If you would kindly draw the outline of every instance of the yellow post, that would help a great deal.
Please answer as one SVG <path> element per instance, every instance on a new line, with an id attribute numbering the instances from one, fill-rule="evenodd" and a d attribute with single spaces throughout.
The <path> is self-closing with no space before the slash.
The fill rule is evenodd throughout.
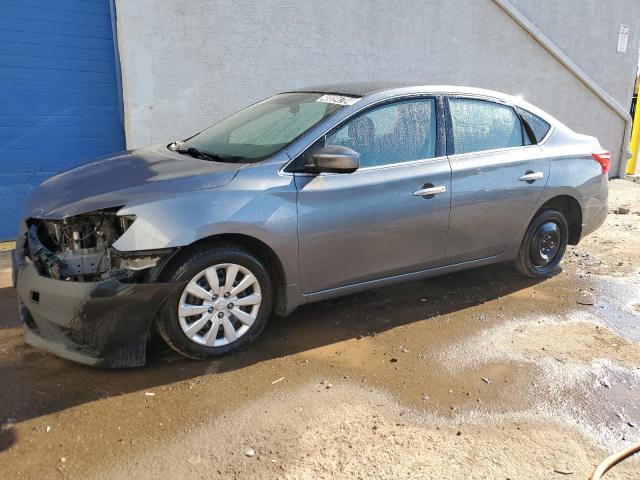
<path id="1" fill-rule="evenodd" d="M 636 106 L 633 124 L 633 128 L 630 146 L 630 148 L 632 155 L 627 164 L 626 170 L 626 174 L 631 175 L 635 174 L 636 167 L 638 155 L 638 151 L 640 142 L 640 94 Z"/>

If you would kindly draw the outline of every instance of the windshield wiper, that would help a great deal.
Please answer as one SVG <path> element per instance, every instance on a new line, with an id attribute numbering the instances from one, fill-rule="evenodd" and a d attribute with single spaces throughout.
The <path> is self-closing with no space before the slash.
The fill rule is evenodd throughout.
<path id="1" fill-rule="evenodd" d="M 174 151 L 180 154 L 185 154 L 197 158 L 208 160 L 221 161 L 225 161 L 225 158 L 219 155 L 207 152 L 202 151 L 194 147 L 190 147 L 186 149 L 175 149 Z"/>

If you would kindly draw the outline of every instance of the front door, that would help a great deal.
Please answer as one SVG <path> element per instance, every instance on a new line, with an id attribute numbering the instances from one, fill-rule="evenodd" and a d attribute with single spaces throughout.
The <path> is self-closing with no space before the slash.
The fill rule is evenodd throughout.
<path id="1" fill-rule="evenodd" d="M 451 172 L 448 159 L 444 155 L 444 145 L 437 145 L 437 102 L 434 97 L 396 101 L 372 108 L 333 129 L 319 142 L 325 145 L 335 144 L 349 147 L 360 153 L 360 168 L 352 174 L 296 174 L 296 184 L 298 189 L 299 253 L 302 289 L 306 294 L 440 266 L 444 263 L 450 204 Z"/>
<path id="2" fill-rule="evenodd" d="M 505 251 L 517 238 L 538 202 L 548 181 L 549 163 L 541 148 L 530 143 L 519 117 L 511 106 L 478 99 L 450 98 L 449 102 L 450 120 L 450 141 L 449 149 L 452 172 L 451 199 L 451 214 L 446 264 L 454 264 L 499 255 Z"/>

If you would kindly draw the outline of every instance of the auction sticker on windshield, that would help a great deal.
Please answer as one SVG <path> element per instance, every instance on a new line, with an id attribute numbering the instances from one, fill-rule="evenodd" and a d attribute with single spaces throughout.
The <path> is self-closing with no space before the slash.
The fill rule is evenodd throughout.
<path id="1" fill-rule="evenodd" d="M 345 105 L 352 105 L 357 102 L 361 98 L 341 95 L 329 94 L 325 94 L 315 101 L 334 104 Z"/>

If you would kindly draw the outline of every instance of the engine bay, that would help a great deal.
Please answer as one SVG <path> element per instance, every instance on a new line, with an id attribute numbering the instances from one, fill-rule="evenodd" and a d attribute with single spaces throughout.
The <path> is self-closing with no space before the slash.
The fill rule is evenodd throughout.
<path id="1" fill-rule="evenodd" d="M 26 255 L 36 266 L 40 274 L 52 278 L 73 281 L 98 281 L 116 276 L 121 279 L 137 277 L 137 273 L 154 267 L 160 259 L 160 255 L 139 255 L 125 254 L 114 249 L 113 245 L 132 224 L 135 218 L 117 215 L 118 207 L 71 217 L 60 220 L 28 219 L 25 249 Z"/>

